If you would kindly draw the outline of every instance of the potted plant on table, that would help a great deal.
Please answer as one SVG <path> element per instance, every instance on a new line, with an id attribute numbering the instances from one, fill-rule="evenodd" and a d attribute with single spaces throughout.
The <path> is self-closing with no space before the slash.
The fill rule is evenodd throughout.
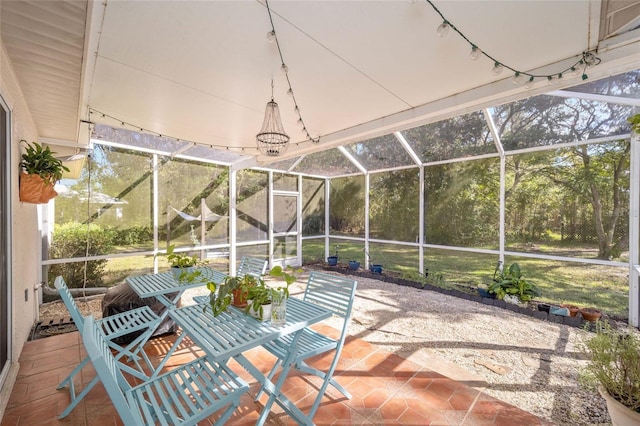
<path id="1" fill-rule="evenodd" d="M 165 254 L 160 254 L 160 256 L 166 256 L 168 262 L 171 268 L 171 270 L 176 280 L 183 280 L 188 279 L 193 280 L 199 273 L 193 269 L 200 264 L 198 257 L 194 255 L 190 255 L 186 253 L 175 253 L 175 245 L 169 245 Z"/>
<path id="2" fill-rule="evenodd" d="M 242 277 L 229 276 L 218 286 L 208 287 L 210 291 L 210 305 L 213 315 L 216 316 L 227 310 L 228 306 L 232 304 L 238 307 L 243 308 L 247 306 L 247 299 L 250 288 L 259 285 L 260 280 L 252 275 L 247 274 Z"/>
<path id="3" fill-rule="evenodd" d="M 538 288 L 531 282 L 523 278 L 520 267 L 517 263 L 513 263 L 508 269 L 499 269 L 494 275 L 493 281 L 489 286 L 487 290 L 489 294 L 495 294 L 497 299 L 504 300 L 509 303 L 521 305 L 526 304 L 535 297 L 540 295 Z"/>
<path id="4" fill-rule="evenodd" d="M 21 201 L 30 203 L 41 204 L 47 203 L 51 199 L 58 195 L 54 188 L 55 184 L 61 179 L 64 172 L 69 172 L 68 168 L 64 166 L 62 161 L 54 157 L 55 152 L 51 151 L 49 147 L 44 148 L 39 144 L 34 142 L 30 144 L 24 140 L 20 140 L 26 144 L 26 151 L 21 157 L 20 167 L 24 170 L 20 177 L 20 188 L 19 195 Z"/>
<path id="5" fill-rule="evenodd" d="M 247 306 L 245 309 L 245 313 L 263 321 L 271 318 L 271 303 L 274 296 L 279 297 L 278 289 L 266 285 L 263 280 L 259 280 L 258 285 L 249 288 L 247 299 Z"/>
<path id="6" fill-rule="evenodd" d="M 590 360 L 580 377 L 581 382 L 591 388 L 596 387 L 606 401 L 609 414 L 614 426 L 633 425 L 640 425 L 640 338 L 636 329 L 615 330 L 606 322 L 597 326 L 595 335 L 585 343 L 585 348 Z"/>

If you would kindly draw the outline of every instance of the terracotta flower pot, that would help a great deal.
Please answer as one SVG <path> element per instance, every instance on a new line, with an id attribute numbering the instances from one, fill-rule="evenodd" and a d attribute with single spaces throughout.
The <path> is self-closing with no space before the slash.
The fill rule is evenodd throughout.
<path id="1" fill-rule="evenodd" d="M 583 308 L 579 311 L 584 319 L 591 322 L 597 321 L 601 316 L 601 311 L 598 310 L 594 308 Z"/>
<path id="2" fill-rule="evenodd" d="M 247 305 L 247 292 L 242 290 L 243 289 L 234 289 L 233 291 L 232 289 L 233 300 L 232 304 L 235 306 L 240 307 L 246 307 Z"/>
<path id="3" fill-rule="evenodd" d="M 569 312 L 571 317 L 575 317 L 579 311 L 580 309 L 579 307 L 574 305 L 568 304 L 560 304 L 561 307 L 569 309 Z"/>
<path id="4" fill-rule="evenodd" d="M 54 189 L 52 184 L 46 181 L 36 174 L 30 174 L 22 173 L 20 176 L 20 192 L 19 190 L 20 201 L 29 203 L 40 204 L 46 204 L 51 199 L 58 195 Z"/>

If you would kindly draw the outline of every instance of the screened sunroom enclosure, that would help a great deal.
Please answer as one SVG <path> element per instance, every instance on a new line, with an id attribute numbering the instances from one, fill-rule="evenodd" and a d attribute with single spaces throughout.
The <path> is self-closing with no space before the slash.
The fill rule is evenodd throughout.
<path id="1" fill-rule="evenodd" d="M 130 275 L 166 268 L 163 257 L 153 256 L 171 245 L 200 255 L 214 266 L 233 273 L 242 255 L 269 258 L 271 265 L 320 263 L 337 252 L 341 264 L 357 259 L 366 268 L 371 262 L 383 265 L 385 271 L 411 278 L 442 275 L 447 285 L 472 289 L 490 279 L 497 262 L 518 263 L 542 291 L 541 299 L 554 302 L 593 303 L 602 310 L 638 325 L 638 228 L 639 158 L 637 138 L 633 143 L 626 118 L 640 111 L 640 72 L 634 72 L 410 128 L 256 168 L 245 168 L 243 155 L 137 131 L 114 121 L 113 126 L 97 125 L 92 128 L 92 148 L 77 179 L 64 179 L 60 186 L 60 196 L 47 206 L 43 231 L 48 242 L 42 274 L 50 280 L 62 273 L 72 286 L 111 286 Z"/>

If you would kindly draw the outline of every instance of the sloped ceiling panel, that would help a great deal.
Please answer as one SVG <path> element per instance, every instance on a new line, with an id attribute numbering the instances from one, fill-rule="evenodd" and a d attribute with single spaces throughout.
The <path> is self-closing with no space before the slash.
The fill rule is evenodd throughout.
<path id="1" fill-rule="evenodd" d="M 40 137 L 70 141 L 77 141 L 79 122 L 80 88 L 82 69 L 87 5 L 86 1 L 4 1 L 0 3 L 0 23 L 2 40 L 10 57 L 20 85 L 37 126 Z"/>

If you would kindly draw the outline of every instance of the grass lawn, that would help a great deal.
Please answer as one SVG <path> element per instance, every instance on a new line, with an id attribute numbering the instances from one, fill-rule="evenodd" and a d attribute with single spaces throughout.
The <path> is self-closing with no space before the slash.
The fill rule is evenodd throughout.
<path id="1" fill-rule="evenodd" d="M 594 265 L 548 260 L 520 258 L 506 258 L 507 266 L 514 262 L 520 264 L 524 277 L 533 282 L 539 287 L 541 294 L 538 300 L 557 304 L 569 303 L 584 307 L 595 307 L 610 315 L 628 318 L 628 268 Z M 487 284 L 491 281 L 498 258 L 492 255 L 446 250 L 426 249 L 424 262 L 431 275 L 443 274 L 445 282 L 443 286 L 472 289 Z M 418 277 L 418 248 L 389 244 L 374 244 L 370 254 L 375 263 L 381 263 L 386 271 L 392 271 L 410 279 Z M 339 244 L 339 263 L 346 263 L 350 260 L 358 260 L 364 263 L 363 243 L 332 240 L 332 243 Z M 316 262 L 324 259 L 324 239 L 303 241 L 303 262 Z"/>
<path id="2" fill-rule="evenodd" d="M 584 307 L 595 307 L 610 315 L 628 318 L 628 268 L 622 267 L 592 265 L 567 262 L 512 257 L 506 259 L 507 266 L 514 262 L 520 263 L 524 277 L 533 282 L 539 287 L 541 294 L 538 300 L 557 304 L 569 303 Z M 437 284 L 445 287 L 463 289 L 474 293 L 476 287 L 486 285 L 490 282 L 497 262 L 497 256 L 492 255 L 437 249 L 425 249 L 424 263 L 431 277 L 442 275 L 445 281 Z M 423 278 L 418 272 L 418 248 L 392 244 L 378 244 L 370 244 L 370 256 L 374 263 L 383 265 L 384 271 L 396 273 L 405 278 L 418 280 Z M 153 256 L 138 256 L 110 259 L 105 266 L 104 285 L 110 286 L 121 283 L 127 276 L 153 272 Z M 349 260 L 359 260 L 364 267 L 365 256 L 364 243 L 332 239 L 330 255 L 334 254 L 335 246 L 338 245 L 339 263 L 346 265 Z M 325 262 L 324 238 L 303 241 L 303 263 Z M 228 270 L 228 258 L 210 259 L 210 264 L 222 270 Z M 159 257 L 159 270 L 167 270 L 168 266 L 164 257 Z M 586 256 L 584 248 L 578 248 L 580 258 Z"/>

